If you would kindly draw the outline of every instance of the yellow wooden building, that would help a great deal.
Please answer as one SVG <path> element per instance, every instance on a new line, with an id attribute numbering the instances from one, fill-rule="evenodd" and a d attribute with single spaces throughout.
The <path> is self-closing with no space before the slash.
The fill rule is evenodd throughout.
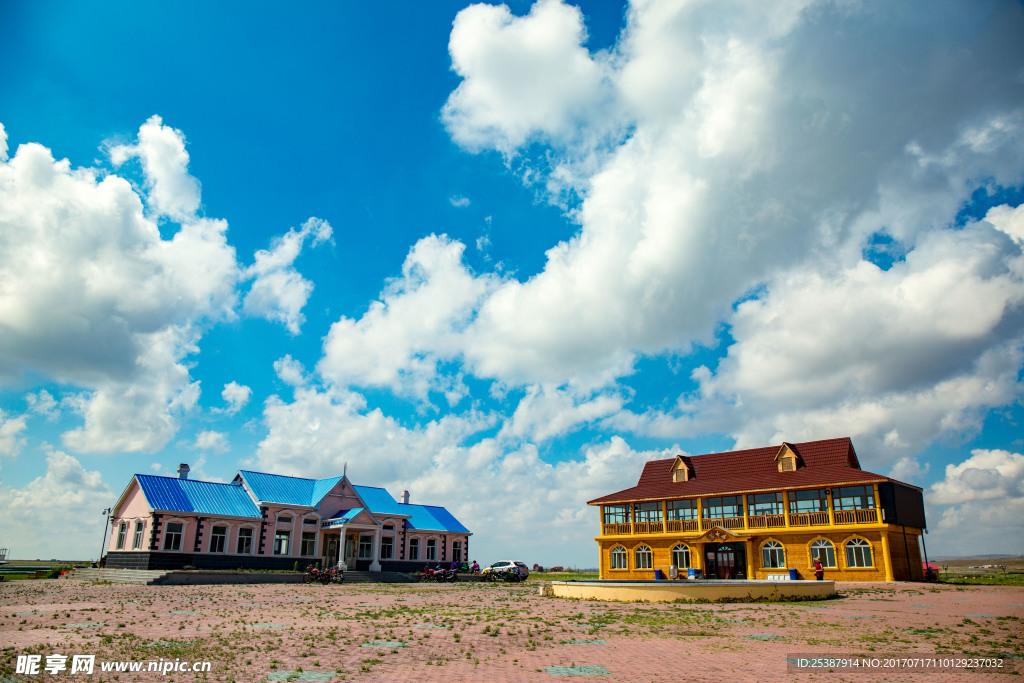
<path id="1" fill-rule="evenodd" d="M 647 462 L 636 486 L 588 502 L 600 509 L 600 575 L 602 579 L 652 580 L 659 569 L 668 578 L 673 565 L 684 578 L 690 569 L 699 570 L 705 578 L 736 579 L 764 579 L 796 571 L 797 578 L 814 579 L 813 558 L 822 558 L 826 579 L 847 581 L 922 580 L 922 535 L 926 522 L 921 489 L 862 469 L 849 437 L 695 456 L 681 456 Z"/>

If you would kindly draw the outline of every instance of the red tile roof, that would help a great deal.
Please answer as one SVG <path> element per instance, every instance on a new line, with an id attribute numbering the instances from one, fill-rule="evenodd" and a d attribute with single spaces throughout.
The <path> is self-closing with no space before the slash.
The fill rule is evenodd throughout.
<path id="1" fill-rule="evenodd" d="M 776 457 L 783 445 L 695 456 L 688 457 L 694 476 L 687 481 L 673 482 L 671 472 L 675 458 L 647 462 L 636 486 L 591 500 L 588 504 L 600 504 L 630 501 L 688 497 L 713 494 L 845 484 L 892 481 L 889 477 L 861 470 L 851 440 L 847 437 L 812 442 L 784 444 L 797 454 L 802 463 L 795 472 L 779 472 Z"/>

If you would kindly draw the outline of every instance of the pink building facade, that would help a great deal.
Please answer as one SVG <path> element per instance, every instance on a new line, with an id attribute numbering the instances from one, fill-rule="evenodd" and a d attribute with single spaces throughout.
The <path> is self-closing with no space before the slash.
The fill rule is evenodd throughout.
<path id="1" fill-rule="evenodd" d="M 142 569 L 172 569 L 186 567 L 228 569 L 290 569 L 318 562 L 323 567 L 341 562 L 348 570 L 391 571 L 417 571 L 424 566 L 468 561 L 470 531 L 443 507 L 411 504 L 405 491 L 400 503 L 383 488 L 353 485 L 346 476 L 315 480 L 241 470 L 230 484 L 188 480 L 188 465 L 180 465 L 178 478 L 135 474 L 111 511 L 112 531 L 106 557 L 107 567 Z"/>

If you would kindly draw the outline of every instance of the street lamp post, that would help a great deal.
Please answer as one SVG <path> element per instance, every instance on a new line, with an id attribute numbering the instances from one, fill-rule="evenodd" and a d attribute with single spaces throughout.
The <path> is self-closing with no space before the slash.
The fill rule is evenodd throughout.
<path id="1" fill-rule="evenodd" d="M 103 539 L 101 547 L 101 551 L 99 556 L 98 565 L 102 562 L 104 551 L 106 547 L 106 539 L 107 529 L 109 522 L 109 515 L 112 509 L 108 507 L 101 512 L 104 516 L 104 526 Z"/>

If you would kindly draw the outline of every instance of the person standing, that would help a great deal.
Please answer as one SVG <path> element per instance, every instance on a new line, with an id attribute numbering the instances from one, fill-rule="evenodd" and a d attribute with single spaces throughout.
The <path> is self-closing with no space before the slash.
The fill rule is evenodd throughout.
<path id="1" fill-rule="evenodd" d="M 814 572 L 816 580 L 820 581 L 823 580 L 824 570 L 823 564 L 820 556 L 814 559 Z"/>

